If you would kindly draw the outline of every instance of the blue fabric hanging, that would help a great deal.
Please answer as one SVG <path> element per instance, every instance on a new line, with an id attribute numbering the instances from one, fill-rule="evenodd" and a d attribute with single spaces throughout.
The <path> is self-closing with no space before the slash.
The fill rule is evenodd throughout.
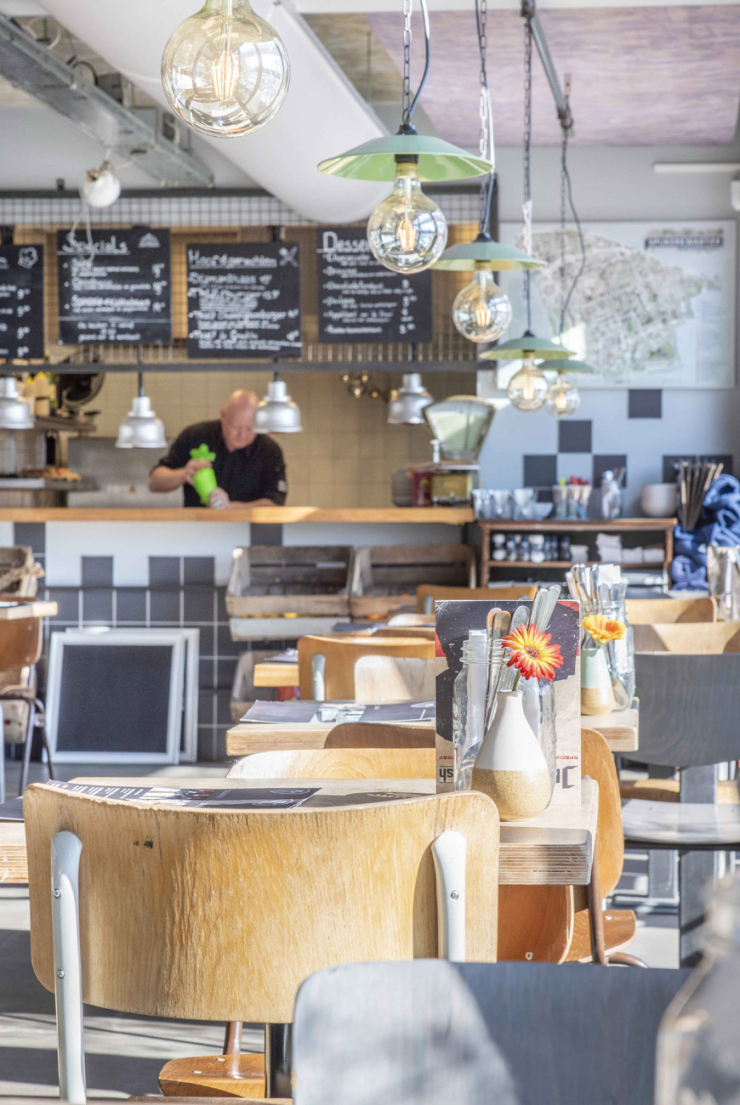
<path id="1" fill-rule="evenodd" d="M 670 567 L 675 590 L 707 589 L 707 545 L 712 544 L 723 546 L 740 546 L 740 481 L 730 474 L 722 474 L 712 484 L 705 495 L 697 527 L 690 532 L 677 525 L 674 530 L 674 558 Z"/>

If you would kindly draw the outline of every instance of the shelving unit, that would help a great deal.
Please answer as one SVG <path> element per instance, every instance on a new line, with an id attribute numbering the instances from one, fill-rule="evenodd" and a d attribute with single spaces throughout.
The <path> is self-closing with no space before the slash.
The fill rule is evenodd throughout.
<path id="1" fill-rule="evenodd" d="M 530 521 L 489 521 L 481 520 L 477 522 L 481 532 L 481 581 L 491 581 L 491 568 L 499 573 L 525 569 L 531 572 L 546 570 L 566 570 L 571 567 L 572 561 L 552 560 L 537 563 L 530 560 L 494 561 L 491 557 L 491 537 L 493 533 L 518 534 L 594 535 L 601 533 L 611 533 L 632 537 L 644 535 L 662 538 L 664 552 L 663 561 L 647 564 L 630 562 L 619 565 L 626 569 L 644 569 L 668 572 L 673 555 L 673 530 L 677 523 L 676 518 L 621 518 L 613 521 L 595 520 L 559 520 L 549 519 L 540 522 Z M 589 564 L 601 563 L 597 560 L 589 560 Z"/>

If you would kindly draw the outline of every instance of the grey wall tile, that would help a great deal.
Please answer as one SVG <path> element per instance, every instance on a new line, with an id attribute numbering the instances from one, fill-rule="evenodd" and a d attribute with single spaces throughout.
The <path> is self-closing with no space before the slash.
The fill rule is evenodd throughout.
<path id="1" fill-rule="evenodd" d="M 48 588 L 46 593 L 49 600 L 58 603 L 59 613 L 52 623 L 57 624 L 61 622 L 77 623 L 79 618 L 79 597 L 80 593 L 77 588 Z"/>
<path id="2" fill-rule="evenodd" d="M 213 586 L 215 582 L 215 557 L 196 557 L 184 556 L 183 561 L 183 578 L 185 586 L 199 584 Z"/>
<path id="3" fill-rule="evenodd" d="M 662 415 L 662 391 L 658 389 L 639 389 L 628 391 L 628 419 L 660 419 Z"/>
<path id="4" fill-rule="evenodd" d="M 213 588 L 193 587 L 184 591 L 184 612 L 183 616 L 186 623 L 206 623 L 213 624 L 216 611 L 215 597 Z"/>
<path id="5" fill-rule="evenodd" d="M 118 623 L 127 622 L 145 624 L 147 611 L 146 594 L 146 588 L 117 588 L 116 593 L 116 618 Z"/>
<path id="6" fill-rule="evenodd" d="M 92 590 L 86 590 L 82 592 L 83 608 L 83 624 L 94 623 L 112 624 L 113 616 L 113 593 L 112 589 L 101 588 Z"/>
<path id="7" fill-rule="evenodd" d="M 537 455 L 523 455 L 523 487 L 534 487 L 551 488 L 557 481 L 557 454 L 541 454 Z"/>
<path id="8" fill-rule="evenodd" d="M 592 420 L 579 420 L 573 421 L 562 419 L 558 425 L 558 453 L 590 453 L 592 449 Z"/>
<path id="9" fill-rule="evenodd" d="M 37 557 L 45 555 L 45 547 L 46 527 L 45 523 L 22 523 L 16 522 L 14 525 L 14 543 L 18 545 L 30 546 Z"/>
<path id="10" fill-rule="evenodd" d="M 218 656 L 221 657 L 238 656 L 243 650 L 243 643 L 232 641 L 230 631 L 228 625 L 219 625 L 217 629 L 217 637 L 216 641 Z"/>
<path id="11" fill-rule="evenodd" d="M 254 546 L 256 545 L 267 546 L 277 546 L 283 544 L 283 526 L 278 524 L 266 524 L 252 523 L 250 531 L 250 544 Z"/>
<path id="12" fill-rule="evenodd" d="M 82 555 L 81 560 L 81 579 L 83 588 L 90 587 L 113 587 L 113 556 L 86 556 Z"/>
<path id="13" fill-rule="evenodd" d="M 152 623 L 163 622 L 181 624 L 180 604 L 181 592 L 166 590 L 150 590 L 150 618 Z"/>
<path id="14" fill-rule="evenodd" d="M 149 556 L 149 583 L 151 587 L 167 586 L 179 586 L 181 582 L 181 557 L 176 557 Z"/>

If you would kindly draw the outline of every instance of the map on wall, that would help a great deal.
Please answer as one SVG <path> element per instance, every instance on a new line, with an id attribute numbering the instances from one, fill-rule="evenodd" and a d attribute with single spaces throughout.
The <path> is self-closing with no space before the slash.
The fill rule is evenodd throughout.
<path id="1" fill-rule="evenodd" d="M 578 386 L 648 388 L 725 388 L 734 386 L 735 320 L 736 223 L 729 221 L 583 222 L 587 264 L 567 309 L 563 344 L 580 358 L 602 370 L 598 376 L 579 376 Z M 532 278 L 532 328 L 539 336 L 557 335 L 563 294 L 563 256 L 566 287 L 582 263 L 579 237 L 572 223 L 568 223 L 564 245 L 558 224 L 534 224 L 532 253 L 548 264 Z M 523 273 L 500 273 L 500 283 L 513 302 L 513 319 L 503 340 L 520 335 L 526 327 Z M 522 247 L 522 224 L 505 223 L 500 226 L 500 241 Z"/>

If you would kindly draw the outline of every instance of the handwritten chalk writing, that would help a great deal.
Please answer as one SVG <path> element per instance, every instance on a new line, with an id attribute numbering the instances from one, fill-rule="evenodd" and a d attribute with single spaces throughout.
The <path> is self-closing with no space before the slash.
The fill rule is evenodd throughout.
<path id="1" fill-rule="evenodd" d="M 192 358 L 205 355 L 210 358 L 249 356 L 299 357 L 302 349 L 301 328 L 299 251 L 298 245 L 275 242 L 268 244 L 250 244 L 187 246 L 188 356 Z"/>
<path id="2" fill-rule="evenodd" d="M 9 361 L 16 359 L 43 359 L 44 351 L 43 246 L 1 246 L 0 251 L 0 319 L 0 360 Z"/>
<path id="3" fill-rule="evenodd" d="M 171 337 L 170 232 L 137 227 L 129 230 L 92 230 L 92 251 L 86 237 L 62 230 L 57 232 L 57 257 L 59 290 L 60 342 L 82 344 L 93 342 L 139 342 L 170 343 Z"/>
<path id="4" fill-rule="evenodd" d="M 432 293 L 431 272 L 425 272 L 412 277 L 400 275 L 384 268 L 373 257 L 363 228 L 343 228 L 317 230 L 319 333 L 320 342 L 340 342 L 366 340 L 382 343 L 404 341 L 423 342 L 432 340 Z"/>

